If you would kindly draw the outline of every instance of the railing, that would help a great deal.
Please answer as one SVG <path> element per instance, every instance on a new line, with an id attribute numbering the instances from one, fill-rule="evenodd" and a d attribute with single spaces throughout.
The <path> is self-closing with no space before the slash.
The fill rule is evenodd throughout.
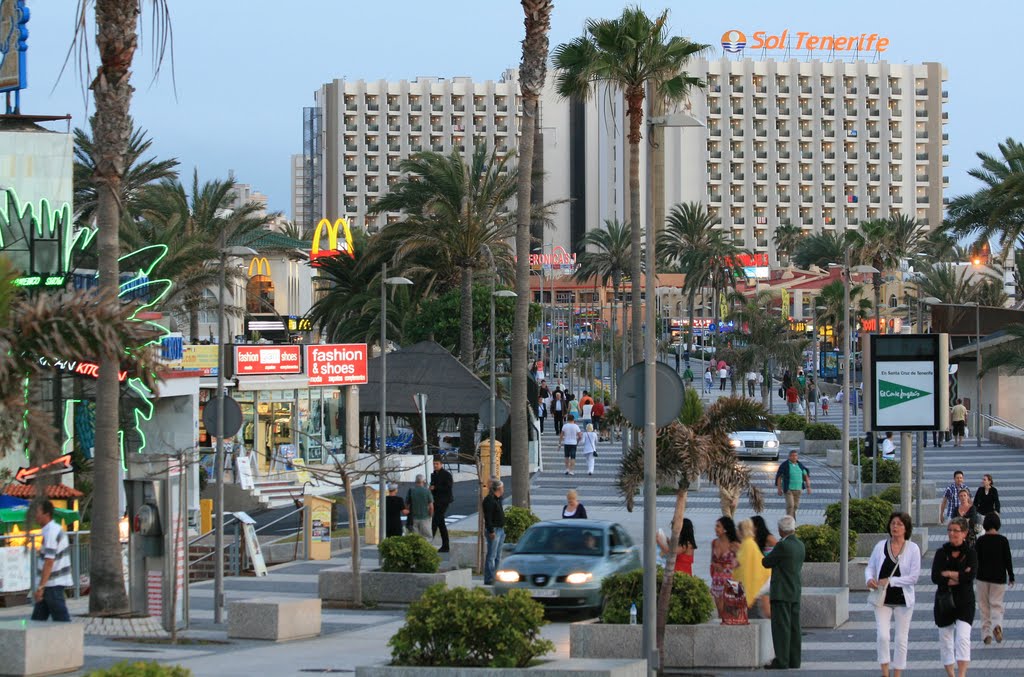
<path id="1" fill-rule="evenodd" d="M 70 550 L 73 582 L 72 587 L 73 596 L 76 600 L 81 597 L 81 581 L 82 571 L 89 571 L 88 546 L 88 537 L 83 544 L 83 536 L 87 537 L 91 535 L 91 531 L 67 531 Z M 11 547 L 10 542 L 18 542 L 20 546 L 29 548 L 29 579 L 32 583 L 30 592 L 34 591 L 36 582 L 37 554 L 38 547 L 37 542 L 42 539 L 40 533 L 23 533 L 14 535 L 0 535 L 0 547 Z M 83 545 L 86 549 L 84 557 L 82 551 Z"/>
<path id="2" fill-rule="evenodd" d="M 225 550 L 228 560 L 225 567 L 227 575 L 241 576 L 244 551 L 242 544 L 241 522 L 235 516 L 226 517 L 224 525 L 226 534 L 229 526 L 234 524 L 233 537 L 230 543 L 226 544 Z M 258 536 L 263 531 L 291 517 L 305 512 L 307 506 L 303 505 L 256 529 L 254 533 Z M 289 539 L 295 539 L 296 549 L 302 537 L 301 529 L 291 534 L 286 534 L 267 543 L 260 543 L 261 550 L 268 547 Z M 201 541 L 216 533 L 214 528 L 189 541 L 188 546 L 190 550 L 193 545 L 201 545 Z M 216 549 L 193 560 L 189 559 L 188 569 L 216 555 Z"/>
<path id="3" fill-rule="evenodd" d="M 1024 432 L 1024 428 L 992 414 L 981 413 L 980 415 L 983 420 L 988 421 L 988 426 L 996 425 L 1002 427 L 1006 427 L 1020 432 Z"/>

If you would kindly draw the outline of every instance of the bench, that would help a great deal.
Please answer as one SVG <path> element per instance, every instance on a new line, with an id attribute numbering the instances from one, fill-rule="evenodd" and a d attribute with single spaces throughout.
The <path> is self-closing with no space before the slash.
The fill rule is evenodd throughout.
<path id="1" fill-rule="evenodd" d="M 32 676 L 57 674 L 76 671 L 84 665 L 84 626 L 79 623 L 17 621 L 0 621 L 0 655 L 3 659 L 0 663 L 0 675 Z"/>
<path id="2" fill-rule="evenodd" d="M 800 618 L 802 628 L 821 628 L 834 629 L 846 622 L 849 618 L 849 592 L 847 588 L 833 587 L 826 587 L 818 588 L 810 587 L 802 589 L 801 597 Z"/>
<path id="3" fill-rule="evenodd" d="M 314 598 L 307 599 L 297 598 L 260 598 L 229 602 L 228 612 L 228 638 L 288 641 L 319 636 L 321 632 L 321 600 Z"/>

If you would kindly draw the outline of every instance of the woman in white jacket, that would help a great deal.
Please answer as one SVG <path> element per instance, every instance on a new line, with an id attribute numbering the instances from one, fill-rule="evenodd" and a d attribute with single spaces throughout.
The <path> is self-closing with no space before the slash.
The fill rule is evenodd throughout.
<path id="1" fill-rule="evenodd" d="M 890 516 L 888 530 L 889 538 L 881 540 L 874 548 L 866 569 L 866 584 L 870 592 L 869 599 L 875 606 L 877 656 L 883 677 L 890 677 L 890 627 L 895 617 L 894 650 L 891 661 L 894 677 L 899 677 L 906 667 L 909 631 L 915 600 L 915 585 L 920 574 L 921 554 L 917 545 L 910 540 L 912 525 L 910 516 L 905 513 L 895 512 Z"/>

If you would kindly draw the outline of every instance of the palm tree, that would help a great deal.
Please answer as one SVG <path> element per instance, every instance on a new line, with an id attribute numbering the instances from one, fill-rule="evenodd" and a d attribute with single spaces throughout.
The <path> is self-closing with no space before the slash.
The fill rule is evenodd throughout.
<path id="1" fill-rule="evenodd" d="M 520 165 L 526 169 L 517 175 L 517 222 L 515 240 L 516 261 L 515 290 L 517 295 L 511 352 L 511 398 L 512 402 L 511 435 L 512 466 L 517 470 L 512 477 L 512 494 L 515 505 L 530 508 L 528 465 L 528 404 L 527 389 L 529 313 L 531 300 L 529 259 L 531 248 L 530 230 L 532 197 L 532 172 L 539 97 L 546 78 L 552 0 L 520 0 L 525 14 L 525 32 L 519 76 L 523 110 L 522 127 L 518 151 Z"/>
<path id="2" fill-rule="evenodd" d="M 739 294 L 734 294 L 734 303 L 738 302 L 729 315 L 740 329 L 746 345 L 741 351 L 742 357 L 740 367 L 755 366 L 764 374 L 768 375 L 770 362 L 773 358 L 794 372 L 801 361 L 803 352 L 809 342 L 806 338 L 797 335 L 790 328 L 788 318 L 774 314 L 771 310 L 775 299 L 768 290 L 757 293 L 752 299 Z M 767 406 L 771 383 L 770 379 L 766 377 L 765 382 L 769 386 L 762 389 L 763 404 Z"/>
<path id="3" fill-rule="evenodd" d="M 554 64 L 558 72 L 556 86 L 561 97 L 586 100 L 595 95 L 599 84 L 605 84 L 622 92 L 626 102 L 626 114 L 629 120 L 629 221 L 632 230 L 631 269 L 633 362 L 642 361 L 641 322 L 641 223 L 639 161 L 644 99 L 649 86 L 660 100 L 678 102 L 684 99 L 692 88 L 705 86 L 702 81 L 687 74 L 685 69 L 690 59 L 703 53 L 709 47 L 678 36 L 668 37 L 667 10 L 652 20 L 639 7 L 627 7 L 619 18 L 608 20 L 587 20 L 583 35 L 554 49 Z"/>
<path id="4" fill-rule="evenodd" d="M 631 257 L 631 238 L 629 226 L 621 223 L 616 219 L 607 219 L 604 224 L 604 228 L 588 231 L 582 242 L 584 250 L 579 256 L 579 268 L 575 275 L 577 280 L 582 281 L 598 279 L 604 287 L 611 281 L 613 288 L 613 294 L 611 312 L 611 333 L 614 341 L 616 333 L 616 306 L 624 274 L 629 268 Z M 612 396 L 616 396 L 614 348 L 611 352 Z"/>
<path id="5" fill-rule="evenodd" d="M 1009 336 L 1014 337 L 1011 341 L 986 351 L 983 374 L 999 369 L 1005 369 L 1011 374 L 1016 375 L 1024 372 L 1024 324 L 1015 323 L 1007 325 L 1004 331 Z"/>
<path id="6" fill-rule="evenodd" d="M 843 261 L 847 244 L 844 236 L 832 231 L 824 231 L 819 233 L 815 233 L 802 237 L 795 246 L 791 258 L 797 267 L 806 269 L 813 265 L 826 269 L 830 263 L 839 263 Z"/>
<path id="7" fill-rule="evenodd" d="M 971 235 L 976 241 L 996 241 L 1004 254 L 1004 262 L 1024 240 L 1024 145 L 1008 137 L 1005 142 L 998 144 L 999 155 L 977 152 L 981 166 L 968 171 L 969 175 L 982 182 L 983 187 L 974 193 L 953 198 L 948 207 L 949 223 L 958 235 Z"/>
<path id="8" fill-rule="evenodd" d="M 747 428 L 764 422 L 768 411 L 761 405 L 746 398 L 724 397 L 708 407 L 700 421 L 692 427 L 675 422 L 659 431 L 657 443 L 657 478 L 659 486 L 677 486 L 672 535 L 668 543 L 677 543 L 685 514 L 689 488 L 702 474 L 712 483 L 746 492 L 755 511 L 763 510 L 763 498 L 749 468 L 740 463 L 729 443 L 728 432 Z M 636 494 L 644 482 L 643 445 L 634 445 L 623 457 L 620 469 L 619 490 L 626 500 L 627 510 L 632 511 Z M 658 601 L 657 626 L 657 644 L 664 665 L 664 632 L 675 573 L 672 566 L 666 566 Z"/>
<path id="9" fill-rule="evenodd" d="M 844 285 L 842 280 L 836 280 L 823 287 L 815 300 L 816 308 L 816 319 L 817 327 L 832 327 L 834 331 L 834 345 L 843 347 L 846 335 L 846 313 L 844 307 Z M 855 322 L 867 318 L 871 312 L 872 304 L 868 298 L 861 298 L 864 292 L 864 285 L 851 285 L 850 294 L 850 303 L 856 305 L 855 316 L 851 319 Z"/>
<path id="10" fill-rule="evenodd" d="M 918 294 L 923 297 L 931 296 L 940 299 L 943 303 L 960 305 L 968 302 L 977 300 L 977 291 L 972 280 L 965 274 L 967 268 L 950 263 L 938 263 L 919 272 L 915 277 L 915 285 L 918 289 Z"/>
<path id="11" fill-rule="evenodd" d="M 94 175 L 96 194 L 95 218 L 99 228 L 97 240 L 100 303 L 116 304 L 119 291 L 119 227 L 122 220 L 124 185 L 132 129 L 130 106 L 133 90 L 130 71 L 138 43 L 137 31 L 141 7 L 145 4 L 154 10 L 150 23 L 155 34 L 150 41 L 155 47 L 154 60 L 159 66 L 168 44 L 170 23 L 168 0 L 150 0 L 149 4 L 134 0 L 92 0 L 95 19 L 95 36 L 99 61 L 96 75 L 90 83 L 96 111 L 92 119 Z M 118 373 L 120 366 L 116 356 L 108 355 L 100 361 L 96 393 L 93 523 L 90 544 L 90 613 L 122 613 L 128 611 L 118 531 L 119 400 L 120 396 Z M 84 49 L 88 0 L 80 0 L 76 9 L 77 22 L 75 40 Z"/>
<path id="12" fill-rule="evenodd" d="M 801 227 L 794 224 L 783 224 L 775 228 L 773 239 L 780 257 L 784 257 L 788 265 L 792 258 L 792 255 L 795 251 L 804 237 L 804 231 Z"/>
<path id="13" fill-rule="evenodd" d="M 926 234 L 915 219 L 899 213 L 885 220 L 871 220 L 863 222 L 858 230 L 847 232 L 847 240 L 857 262 L 873 266 L 878 272 L 872 274 L 872 283 L 874 291 L 876 330 L 880 332 L 881 324 L 881 290 L 884 273 L 898 270 L 902 261 L 915 259 L 926 245 Z"/>

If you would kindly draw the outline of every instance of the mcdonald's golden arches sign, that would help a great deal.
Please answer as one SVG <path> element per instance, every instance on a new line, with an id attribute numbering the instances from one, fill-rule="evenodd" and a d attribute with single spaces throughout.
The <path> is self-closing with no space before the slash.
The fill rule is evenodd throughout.
<path id="1" fill-rule="evenodd" d="M 266 257 L 257 257 L 252 258 L 248 268 L 248 276 L 251 278 L 255 276 L 271 276 L 271 271 L 270 264 Z"/>
<path id="2" fill-rule="evenodd" d="M 324 258 L 331 258 L 339 255 L 343 252 L 351 258 L 355 258 L 353 239 L 348 221 L 343 218 L 339 218 L 332 224 L 329 219 L 323 218 L 319 222 L 314 233 L 310 258 L 312 266 L 319 266 L 318 260 Z M 321 248 L 321 238 L 326 227 L 327 233 L 327 239 L 326 248 Z M 339 249 L 338 237 L 340 229 L 343 233 L 344 238 L 343 249 Z"/>

